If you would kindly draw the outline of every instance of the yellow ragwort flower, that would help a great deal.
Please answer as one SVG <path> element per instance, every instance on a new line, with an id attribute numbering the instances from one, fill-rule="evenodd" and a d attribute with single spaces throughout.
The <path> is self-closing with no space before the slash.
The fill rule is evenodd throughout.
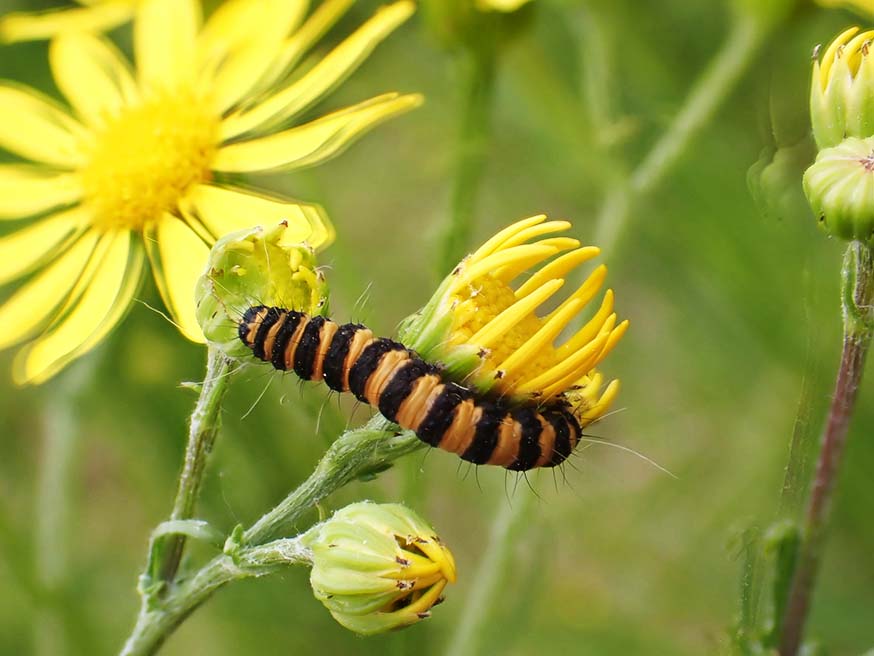
<path id="1" fill-rule="evenodd" d="M 35 13 L 14 12 L 0 18 L 0 42 L 11 42 L 43 39 L 47 39 L 65 31 L 77 31 L 100 32 L 112 29 L 128 21 L 133 17 L 138 0 L 77 0 L 81 7 L 52 9 Z"/>
<path id="2" fill-rule="evenodd" d="M 31 89 L 0 81 L 0 146 L 32 163 L 0 165 L 0 221 L 42 216 L 39 220 L 0 239 L 0 285 L 36 272 L 0 309 L 0 349 L 37 337 L 17 355 L 12 376 L 19 384 L 42 382 L 95 345 L 121 319 L 137 289 L 148 256 L 161 296 L 182 333 L 196 342 L 204 339 L 195 318 L 193 289 L 206 261 L 210 244 L 223 234 L 255 224 L 289 223 L 289 238 L 322 248 L 333 239 L 333 229 L 318 206 L 244 190 L 218 181 L 215 175 L 286 171 L 316 165 L 335 155 L 372 127 L 420 104 L 421 96 L 388 93 L 299 125 L 289 125 L 348 76 L 376 46 L 415 10 L 412 2 L 405 0 L 386 6 L 313 66 L 289 81 L 289 74 L 319 38 L 341 17 L 353 0 L 326 0 L 308 17 L 306 0 L 232 0 L 221 5 L 203 26 L 197 0 L 144 0 L 138 4 L 134 25 L 135 72 L 106 39 L 82 33 L 63 33 L 51 42 L 50 62 L 57 85 L 72 107 L 73 113 Z"/>
<path id="3" fill-rule="evenodd" d="M 507 13 L 515 11 L 532 0 L 476 0 L 475 4 L 478 10 L 483 11 L 497 11 Z"/>
<path id="4" fill-rule="evenodd" d="M 426 307 L 402 326 L 402 341 L 428 359 L 442 362 L 452 375 L 483 392 L 489 391 L 521 401 L 533 399 L 544 403 L 561 397 L 568 402 L 583 427 L 604 415 L 620 389 L 616 379 L 603 388 L 604 377 L 595 369 L 626 332 L 628 320 L 617 323 L 612 290 L 607 290 L 597 312 L 573 335 L 558 346 L 555 341 L 597 295 L 607 275 L 606 265 L 597 266 L 576 290 L 542 317 L 536 313 L 564 284 L 566 276 L 601 252 L 594 246 L 580 246 L 578 239 L 554 235 L 572 227 L 568 221 L 547 221 L 543 214 L 517 222 L 496 234 L 467 258 L 445 279 Z"/>

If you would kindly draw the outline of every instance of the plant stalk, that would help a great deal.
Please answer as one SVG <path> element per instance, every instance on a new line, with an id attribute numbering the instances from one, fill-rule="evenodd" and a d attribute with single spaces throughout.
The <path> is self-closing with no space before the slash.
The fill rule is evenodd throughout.
<path id="1" fill-rule="evenodd" d="M 669 126 L 624 183 L 611 187 L 597 219 L 594 242 L 606 253 L 614 253 L 616 244 L 621 237 L 637 202 L 642 197 L 654 190 L 677 163 L 692 141 L 711 120 L 733 90 L 754 59 L 757 52 L 774 25 L 741 13 L 736 18 L 723 46 L 691 89 L 680 110 L 674 117 Z"/>
<path id="2" fill-rule="evenodd" d="M 207 370 L 194 411 L 191 416 L 183 468 L 179 478 L 177 491 L 170 521 L 192 519 L 203 486 L 206 463 L 214 445 L 221 423 L 221 405 L 236 365 L 216 348 L 210 345 L 207 354 Z M 153 581 L 172 582 L 178 570 L 184 550 L 186 537 L 183 533 L 158 537 L 151 548 L 150 563 L 146 574 Z"/>
<path id="3" fill-rule="evenodd" d="M 477 50 L 466 51 L 459 56 L 459 65 L 462 81 L 462 104 L 457 141 L 456 165 L 451 198 L 450 219 L 444 229 L 438 265 L 438 276 L 442 277 L 454 268 L 467 251 L 473 227 L 477 196 L 485 170 L 490 134 L 491 110 L 496 74 L 496 61 L 493 47 L 484 47 Z"/>
<path id="4" fill-rule="evenodd" d="M 847 435 L 864 369 L 864 364 L 874 330 L 874 259 L 868 246 L 855 242 L 849 246 L 845 256 L 843 271 L 843 297 L 844 331 L 842 354 L 833 396 L 822 438 L 813 485 L 810 491 L 804 521 L 801 545 L 783 620 L 779 652 L 781 656 L 795 656 L 800 648 L 829 525 L 835 488 L 846 443 Z"/>
<path id="5" fill-rule="evenodd" d="M 273 547 L 261 548 L 268 540 L 299 520 L 321 500 L 356 478 L 370 476 L 388 467 L 395 459 L 424 447 L 423 443 L 410 431 L 398 432 L 395 425 L 378 415 L 363 427 L 343 433 L 331 446 L 311 476 L 272 510 L 263 516 L 251 527 L 242 533 L 239 542 L 240 553 L 233 557 L 226 553 L 215 557 L 186 581 L 168 586 L 163 597 L 145 593 L 137 622 L 122 651 L 122 656 L 146 656 L 155 653 L 172 632 L 199 606 L 224 584 L 237 579 L 258 576 L 273 570 L 264 567 L 252 568 L 250 560 L 254 553 L 262 562 L 269 562 L 268 554 L 276 551 Z M 301 553 L 300 562 L 306 562 L 305 554 Z"/>

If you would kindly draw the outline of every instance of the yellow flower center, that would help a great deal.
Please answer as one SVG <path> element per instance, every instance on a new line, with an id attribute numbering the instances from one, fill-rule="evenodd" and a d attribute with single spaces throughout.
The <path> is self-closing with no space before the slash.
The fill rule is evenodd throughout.
<path id="1" fill-rule="evenodd" d="M 118 229 L 140 230 L 148 223 L 156 220 L 165 212 L 174 210 L 181 199 L 196 185 L 210 179 L 210 165 L 216 151 L 219 137 L 219 120 L 202 100 L 189 94 L 160 97 L 145 104 L 129 108 L 113 119 L 97 134 L 90 155 L 90 160 L 82 172 L 86 203 L 94 213 L 94 225 L 105 230 Z"/>
<path id="2" fill-rule="evenodd" d="M 452 325 L 450 333 L 450 344 L 457 345 L 472 343 L 471 338 L 490 323 L 504 311 L 518 302 L 514 289 L 487 273 L 456 292 L 453 296 Z M 489 369 L 499 370 L 501 364 L 522 347 L 542 326 L 542 320 L 532 313 L 523 317 L 515 324 L 508 324 L 502 332 L 500 340 L 494 342 L 485 355 L 484 362 Z M 512 380 L 531 379 L 549 368 L 555 361 L 555 349 L 550 345 L 545 345 L 513 375 Z M 503 380 L 504 386 L 508 386 L 511 380 Z"/>

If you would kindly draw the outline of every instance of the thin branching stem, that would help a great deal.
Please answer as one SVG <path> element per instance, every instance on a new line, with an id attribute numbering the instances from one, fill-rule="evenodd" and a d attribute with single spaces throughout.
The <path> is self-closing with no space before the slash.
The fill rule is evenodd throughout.
<path id="1" fill-rule="evenodd" d="M 180 623 L 217 590 L 230 581 L 268 573 L 263 567 L 253 568 L 246 564 L 269 539 L 285 532 L 297 533 L 291 528 L 328 495 L 357 478 L 381 471 L 398 458 L 426 446 L 411 431 L 399 432 L 396 426 L 378 415 L 363 427 L 345 432 L 331 446 L 310 477 L 247 530 L 238 532 L 229 542 L 236 540 L 234 550 L 217 556 L 181 583 L 166 585 L 163 595 L 150 594 L 147 586 L 142 590 L 143 600 L 137 622 L 122 652 L 123 656 L 143 656 L 154 654 Z"/>
<path id="2" fill-rule="evenodd" d="M 773 25 L 746 14 L 738 14 L 723 46 L 691 89 L 682 106 L 669 125 L 625 182 L 611 187 L 597 219 L 595 243 L 606 253 L 615 255 L 615 246 L 623 233 L 638 201 L 656 188 L 681 158 L 693 140 L 712 119 L 733 90 L 751 63 Z"/>

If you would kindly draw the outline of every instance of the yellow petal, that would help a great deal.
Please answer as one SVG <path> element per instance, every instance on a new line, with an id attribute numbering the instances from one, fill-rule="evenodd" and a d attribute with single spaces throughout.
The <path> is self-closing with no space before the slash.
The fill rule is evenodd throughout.
<path id="1" fill-rule="evenodd" d="M 195 66 L 196 40 L 201 18 L 201 4 L 196 0 L 144 0 L 139 4 L 134 25 L 134 41 L 137 69 L 140 81 L 145 88 L 162 90 L 171 89 L 190 80 Z"/>
<path id="2" fill-rule="evenodd" d="M 186 199 L 180 203 L 180 209 L 190 222 L 197 222 L 205 226 L 214 240 L 228 233 L 256 225 L 272 226 L 284 221 L 290 226 L 282 238 L 290 243 L 306 242 L 315 249 L 324 248 L 334 240 L 335 234 L 334 229 L 323 209 L 318 206 L 269 196 L 252 192 L 209 185 L 200 185 L 187 195 Z"/>
<path id="3" fill-rule="evenodd" d="M 0 219 L 15 219 L 41 213 L 59 206 L 67 205 L 79 200 L 82 194 L 82 189 L 78 177 L 73 174 L 57 173 L 36 167 L 14 164 L 0 165 Z"/>
<path id="4" fill-rule="evenodd" d="M 214 165 L 215 170 L 234 172 L 273 170 L 287 170 L 318 164 L 339 153 L 365 132 L 385 120 L 419 106 L 423 98 L 418 95 L 385 94 L 303 125 L 269 136 L 226 146 L 218 152 Z"/>
<path id="5" fill-rule="evenodd" d="M 258 39 L 263 32 L 278 31 L 284 36 L 296 28 L 305 15 L 309 4 L 308 0 L 228 0 L 220 5 L 209 18 L 198 38 L 198 48 L 200 56 L 208 60 L 224 57 L 229 50 L 247 42 Z"/>
<path id="6" fill-rule="evenodd" d="M 80 117 L 91 127 L 101 127 L 108 118 L 116 114 L 122 107 L 136 100 L 137 92 L 132 76 L 124 59 L 108 41 L 94 36 L 78 33 L 63 34 L 52 41 L 50 49 L 50 62 L 55 80 L 60 88 Z"/>
<path id="7" fill-rule="evenodd" d="M 51 10 L 38 13 L 13 13 L 0 18 L 0 41 L 10 42 L 41 39 L 47 39 L 61 32 L 100 32 L 109 30 L 130 19 L 133 14 L 133 2 L 126 0 L 103 2 L 92 7 L 84 8 Z"/>
<path id="8" fill-rule="evenodd" d="M 195 342 L 205 342 L 195 316 L 195 284 L 207 264 L 209 250 L 205 243 L 184 223 L 176 217 L 166 214 L 154 225 L 147 227 L 144 235 L 147 252 L 152 265 L 156 282 L 164 302 L 177 326 L 184 336 Z"/>
<path id="9" fill-rule="evenodd" d="M 17 86 L 7 81 L 0 83 L 0 147 L 32 160 L 55 165 L 64 168 L 75 168 L 84 161 L 78 147 L 78 140 L 84 133 L 84 128 L 52 101 L 32 89 Z"/>
<path id="10" fill-rule="evenodd" d="M 292 70 L 309 50 L 346 12 L 355 0 L 324 0 L 307 19 L 304 24 L 287 39 L 282 46 L 280 52 L 267 71 L 263 74 L 257 87 L 257 91 L 267 91 Z"/>
<path id="11" fill-rule="evenodd" d="M 45 381 L 73 360 L 93 348 L 121 319 L 128 309 L 132 298 L 141 281 L 144 261 L 142 250 L 134 241 L 137 237 L 128 232 L 103 235 L 102 241 L 107 243 L 102 257 L 93 256 L 72 294 L 70 299 L 49 331 L 21 351 L 13 362 L 13 379 L 18 384 L 37 384 Z"/>
<path id="12" fill-rule="evenodd" d="M 90 214 L 80 206 L 39 221 L 25 228 L 15 231 L 0 239 L 0 285 L 13 280 L 29 272 L 52 256 L 56 256 L 63 251 L 65 245 L 82 230 L 90 218 Z"/>
<path id="13" fill-rule="evenodd" d="M 222 4 L 210 18 L 199 38 L 198 54 L 205 79 L 209 80 L 209 93 L 216 103 L 217 109 L 222 112 L 235 105 L 256 85 L 261 77 L 272 65 L 280 53 L 285 37 L 297 27 L 305 15 L 308 5 L 307 0 L 234 0 Z"/>
<path id="14" fill-rule="evenodd" d="M 4 325 L 4 330 L 0 332 L 0 350 L 31 337 L 46 321 L 67 297 L 84 270 L 97 244 L 99 235 L 95 231 L 91 231 L 78 240 L 71 248 L 13 294 L 0 308 L 0 325 Z"/>
<path id="15" fill-rule="evenodd" d="M 225 137 L 235 136 L 256 128 L 263 131 L 287 121 L 312 105 L 337 86 L 353 72 L 370 54 L 378 44 L 390 34 L 415 11 L 414 3 L 405 1 L 382 8 L 353 34 L 320 61 L 300 79 L 247 112 L 235 117 L 230 117 Z"/>

